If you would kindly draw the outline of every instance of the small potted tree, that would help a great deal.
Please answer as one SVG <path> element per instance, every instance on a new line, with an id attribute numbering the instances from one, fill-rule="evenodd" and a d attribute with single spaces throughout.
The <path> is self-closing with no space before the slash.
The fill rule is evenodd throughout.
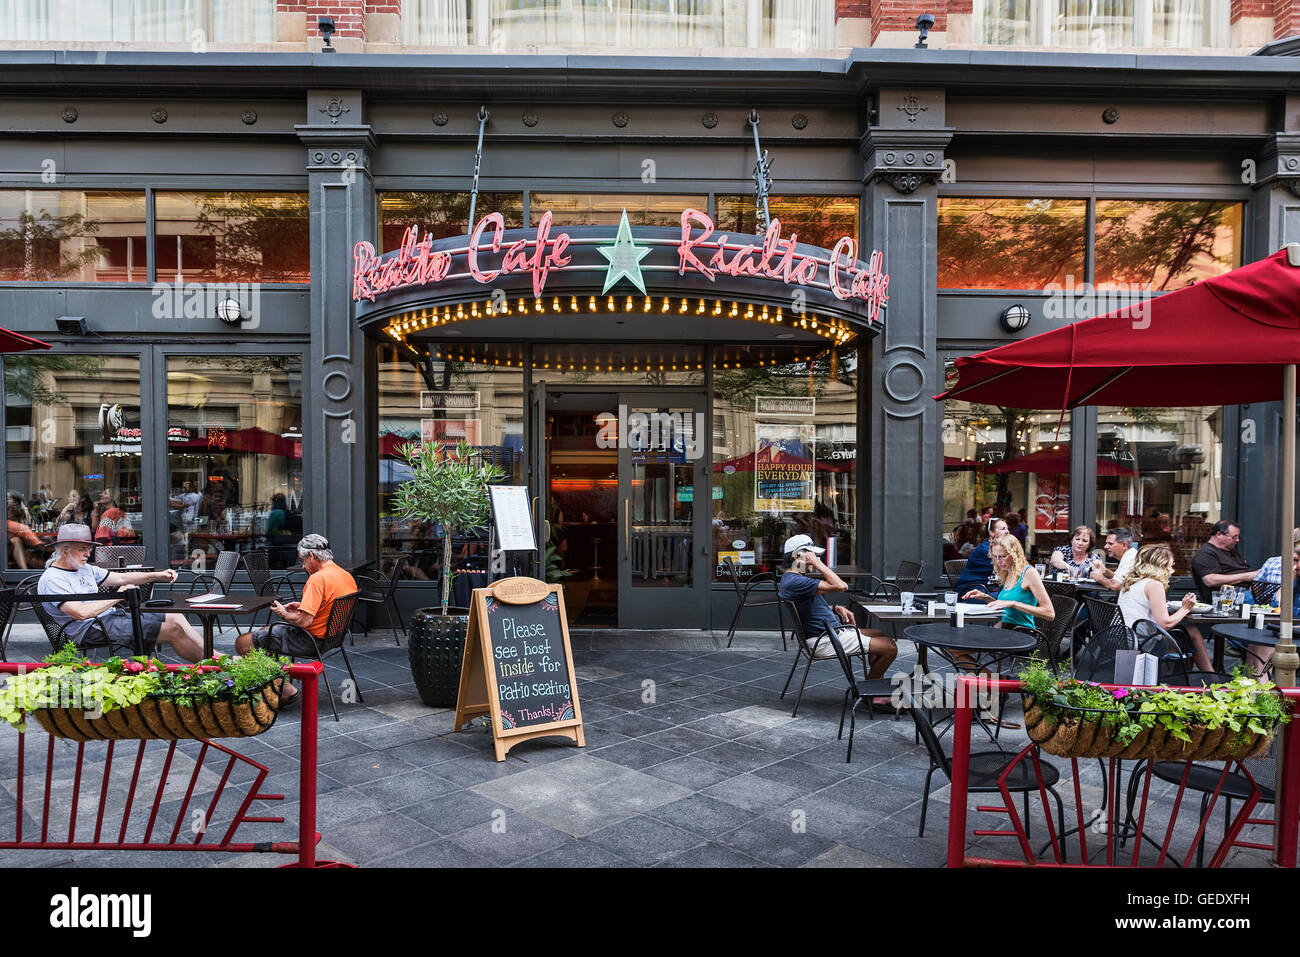
<path id="1" fill-rule="evenodd" d="M 398 488 L 392 507 L 404 517 L 439 526 L 443 537 L 440 608 L 420 608 L 414 615 L 407 649 L 413 676 L 422 701 L 432 707 L 453 707 L 456 703 L 468 615 L 450 613 L 452 538 L 456 531 L 485 526 L 491 512 L 488 485 L 505 477 L 504 469 L 485 461 L 464 442 L 454 449 L 436 442 L 422 444 L 405 444 L 398 449 L 410 470 L 412 477 Z"/>

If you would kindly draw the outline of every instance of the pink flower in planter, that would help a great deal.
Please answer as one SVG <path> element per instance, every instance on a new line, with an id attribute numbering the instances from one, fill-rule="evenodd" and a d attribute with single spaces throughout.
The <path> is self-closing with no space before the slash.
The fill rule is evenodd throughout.
<path id="1" fill-rule="evenodd" d="M 1121 687 L 1114 690 L 1113 694 L 1116 699 L 1122 699 L 1128 696 L 1129 692 L 1129 689 Z"/>

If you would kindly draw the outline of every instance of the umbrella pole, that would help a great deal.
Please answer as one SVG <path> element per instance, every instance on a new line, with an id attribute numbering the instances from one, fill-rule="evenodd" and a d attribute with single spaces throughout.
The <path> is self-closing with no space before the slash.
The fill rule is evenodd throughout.
<path id="1" fill-rule="evenodd" d="M 1292 554 L 1285 546 L 1291 542 L 1294 522 L 1295 486 L 1296 378 L 1296 366 L 1288 365 L 1284 367 L 1281 505 L 1282 542 L 1281 585 L 1279 590 L 1280 634 L 1273 658 L 1274 680 L 1279 687 L 1294 687 L 1297 667 L 1300 663 L 1292 637 L 1293 622 L 1292 618 L 1294 578 Z M 1274 746 L 1278 755 L 1275 785 L 1275 817 L 1280 818 L 1284 808 L 1288 807 L 1289 795 L 1284 797 L 1285 759 L 1285 736 L 1291 732 L 1283 727 Z M 1284 843 L 1295 840 L 1294 827 L 1274 826 L 1275 843 L 1273 860 L 1276 865 L 1282 859 Z"/>

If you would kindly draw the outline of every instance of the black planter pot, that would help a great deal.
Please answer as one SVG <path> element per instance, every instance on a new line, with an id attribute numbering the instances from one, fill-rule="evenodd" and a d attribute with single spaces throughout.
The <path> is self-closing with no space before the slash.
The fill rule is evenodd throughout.
<path id="1" fill-rule="evenodd" d="M 466 609 L 450 608 L 447 616 L 442 615 L 439 608 L 422 608 L 413 613 L 408 642 L 408 656 L 414 681 L 423 703 L 431 707 L 452 708 L 457 704 L 461 667 L 468 621 L 468 614 L 452 614 Z"/>

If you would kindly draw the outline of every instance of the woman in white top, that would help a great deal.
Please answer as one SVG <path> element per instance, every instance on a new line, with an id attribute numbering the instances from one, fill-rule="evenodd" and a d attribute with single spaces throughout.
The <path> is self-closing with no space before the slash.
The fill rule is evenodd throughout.
<path id="1" fill-rule="evenodd" d="M 1139 550 L 1133 569 L 1122 583 L 1118 603 L 1125 625 L 1131 628 L 1139 620 L 1150 620 L 1167 632 L 1178 626 L 1196 603 L 1195 593 L 1186 593 L 1178 610 L 1172 613 L 1168 611 L 1166 590 L 1174 569 L 1174 557 L 1166 544 L 1143 545 Z M 1194 660 L 1197 671 L 1212 672 L 1212 665 L 1199 630 L 1193 625 L 1184 626 L 1194 648 Z"/>

